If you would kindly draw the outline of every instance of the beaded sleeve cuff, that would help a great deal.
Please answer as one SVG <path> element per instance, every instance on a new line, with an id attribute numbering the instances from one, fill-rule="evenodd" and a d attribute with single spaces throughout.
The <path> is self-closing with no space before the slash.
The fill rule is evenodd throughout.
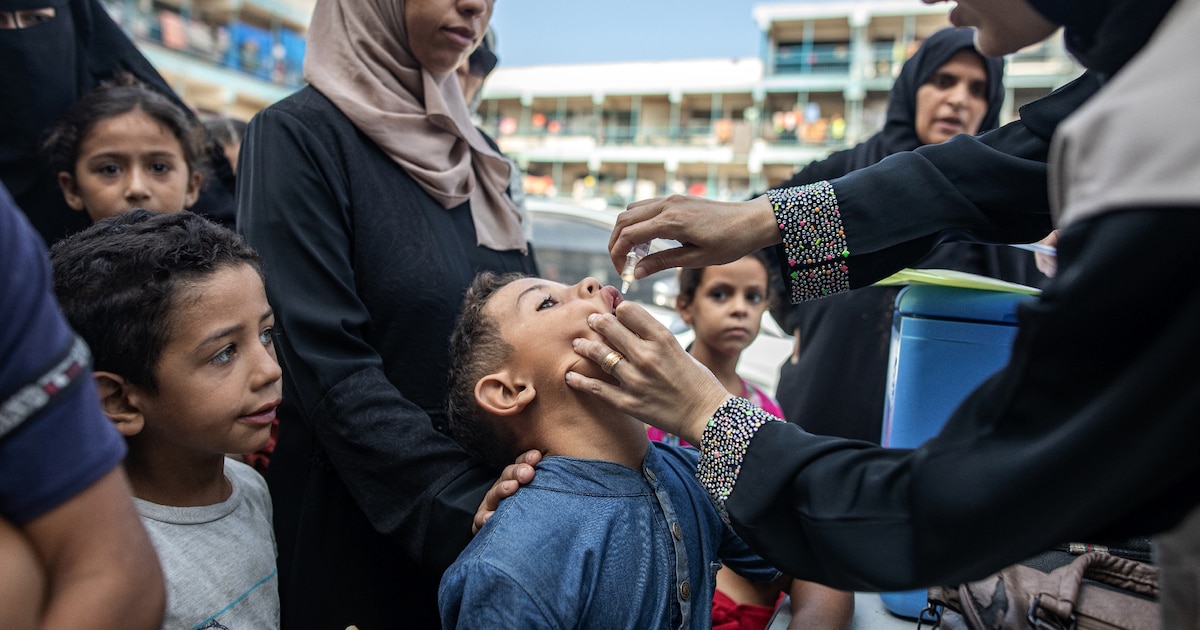
<path id="1" fill-rule="evenodd" d="M 770 422 L 782 421 L 743 398 L 731 398 L 718 408 L 701 435 L 700 454 L 697 470 L 697 478 L 709 495 L 722 519 L 728 524 L 728 517 L 725 507 L 725 502 L 731 493 L 740 470 L 742 461 L 750 442 L 760 427 Z"/>
<path id="2" fill-rule="evenodd" d="M 772 204 L 779 228 L 782 233 L 788 268 L 787 274 L 792 304 L 850 290 L 849 275 L 845 259 L 850 256 L 840 215 L 840 211 L 834 189 L 828 181 L 821 181 L 813 184 L 792 188 L 770 190 L 767 194 Z"/>

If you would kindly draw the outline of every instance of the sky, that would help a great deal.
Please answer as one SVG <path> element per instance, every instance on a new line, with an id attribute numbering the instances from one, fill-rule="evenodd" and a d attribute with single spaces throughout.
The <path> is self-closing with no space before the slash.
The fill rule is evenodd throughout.
<path id="1" fill-rule="evenodd" d="M 492 24 L 497 36 L 500 64 L 507 67 L 560 63 L 578 63 L 755 57 L 759 55 L 762 36 L 753 19 L 752 7 L 769 0 L 597 0 L 585 2 L 580 0 L 496 0 Z"/>

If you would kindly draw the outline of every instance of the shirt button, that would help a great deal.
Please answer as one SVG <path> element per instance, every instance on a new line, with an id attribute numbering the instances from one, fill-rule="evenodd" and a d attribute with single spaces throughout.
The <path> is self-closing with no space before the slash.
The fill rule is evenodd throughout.
<path id="1" fill-rule="evenodd" d="M 671 532 L 673 536 L 676 540 L 682 540 L 682 534 L 680 526 L 677 521 L 671 525 Z"/>
<path id="2" fill-rule="evenodd" d="M 657 481 L 656 475 L 653 472 L 653 471 L 647 468 L 645 471 L 646 476 L 652 481 Z"/>
<path id="3" fill-rule="evenodd" d="M 691 592 L 690 584 L 685 580 L 679 587 L 680 598 L 685 601 L 689 600 Z"/>

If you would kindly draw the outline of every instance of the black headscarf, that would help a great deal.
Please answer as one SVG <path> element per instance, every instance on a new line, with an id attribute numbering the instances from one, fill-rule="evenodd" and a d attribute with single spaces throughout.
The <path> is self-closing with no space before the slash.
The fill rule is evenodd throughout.
<path id="1" fill-rule="evenodd" d="M 1145 45 L 1168 11 L 1175 4 L 1175 0 L 1029 0 L 1030 4 L 1051 21 L 1064 27 L 1064 41 L 1069 51 L 1084 67 L 1109 77 L 1116 72 Z"/>
<path id="2" fill-rule="evenodd" d="M 836 178 L 858 169 L 871 165 L 894 153 L 916 149 L 922 144 L 916 133 L 916 98 L 918 89 L 943 65 L 958 52 L 965 49 L 974 50 L 974 30 L 969 28 L 946 28 L 936 32 L 924 41 L 918 50 L 904 65 L 889 94 L 885 126 L 870 138 L 847 150 L 836 152 L 824 160 L 812 163 L 797 173 L 780 187 L 787 187 Z M 1003 59 L 982 56 L 987 74 L 987 108 L 978 133 L 994 129 L 998 126 L 1000 111 L 1004 96 L 1002 83 L 1004 63 Z"/>
<path id="3" fill-rule="evenodd" d="M 0 178 L 48 244 L 89 223 L 86 213 L 75 212 L 66 205 L 53 173 L 45 172 L 38 157 L 38 146 L 48 132 L 84 94 L 122 71 L 171 99 L 187 113 L 194 115 L 109 16 L 99 0 L 0 0 L 0 11 L 14 11 L 54 7 L 55 18 L 25 29 L 0 30 Z M 219 219 L 233 211 L 232 185 L 209 187 L 231 171 L 222 153 L 212 166 L 217 178 L 208 177 L 201 198 L 205 205 L 194 209 Z"/>

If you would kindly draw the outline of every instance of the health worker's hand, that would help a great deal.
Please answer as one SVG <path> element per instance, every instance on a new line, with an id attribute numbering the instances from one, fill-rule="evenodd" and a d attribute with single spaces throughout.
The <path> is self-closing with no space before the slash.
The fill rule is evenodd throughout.
<path id="1" fill-rule="evenodd" d="M 668 268 L 679 267 L 693 268 L 731 262 L 747 254 L 783 241 L 771 205 L 766 195 L 744 202 L 723 202 L 697 197 L 674 195 L 669 197 L 644 200 L 633 203 L 619 215 L 609 242 L 609 249 L 614 267 L 619 273 L 623 268 L 626 256 L 636 244 L 649 242 L 656 238 L 672 239 L 680 242 L 682 246 L 651 253 L 640 261 L 634 275 L 638 279 Z"/>
<path id="2" fill-rule="evenodd" d="M 567 382 L 572 388 L 593 394 L 629 415 L 660 429 L 677 435 L 693 444 L 699 444 L 704 427 L 718 408 L 731 396 L 711 372 L 683 349 L 670 331 L 638 304 L 624 301 L 617 308 L 615 314 L 595 314 L 588 317 L 590 327 L 605 337 L 607 343 L 580 338 L 573 341 L 576 353 L 603 366 L 607 357 L 615 350 L 623 357 L 611 367 L 610 374 L 618 384 L 588 377 L 575 372 L 567 372 Z"/>
<path id="3" fill-rule="evenodd" d="M 1057 256 L 1040 252 L 1035 252 L 1035 263 L 1038 269 L 1047 277 L 1052 278 L 1056 275 L 1057 269 Z M 1036 243 L 1052 247 L 1057 247 L 1059 232 L 1058 230 L 1054 230 L 1045 238 Z"/>

